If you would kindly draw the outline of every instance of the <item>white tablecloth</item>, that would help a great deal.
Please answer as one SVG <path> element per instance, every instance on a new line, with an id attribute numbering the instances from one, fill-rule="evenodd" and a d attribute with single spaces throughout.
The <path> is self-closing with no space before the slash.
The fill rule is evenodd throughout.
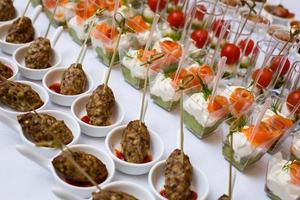
<path id="1" fill-rule="evenodd" d="M 0 122 L 0 199 L 5 200 L 53 200 L 57 199 L 50 190 L 54 184 L 51 174 L 18 153 L 15 148 L 15 144 L 22 143 L 17 133 L 10 129 L 4 124 Z M 228 164 L 224 159 L 222 155 L 222 135 L 219 133 L 201 141 L 185 130 L 185 151 L 189 156 L 192 163 L 204 171 L 209 180 L 210 188 L 208 199 L 215 200 L 221 195 L 227 191 L 227 174 Z M 169 113 L 154 104 L 150 100 L 147 114 L 145 119 L 147 126 L 157 132 L 162 138 L 164 142 L 165 148 L 164 159 L 177 145 L 177 132 L 179 128 L 179 109 Z M 238 172 L 235 188 L 234 199 L 243 200 L 260 200 L 267 199 L 264 190 L 266 168 L 268 156 L 265 156 L 257 165 L 243 174 Z M 120 69 L 114 69 L 109 83 L 119 101 L 125 106 L 126 112 L 125 123 L 138 118 L 141 92 L 136 90 L 124 82 Z M 57 45 L 57 49 L 62 53 L 63 61 L 62 65 L 66 66 L 74 62 L 79 51 L 79 46 L 72 41 L 67 32 L 64 32 Z M 84 62 L 84 68 L 93 78 L 96 86 L 101 83 L 103 72 L 106 67 L 99 62 L 94 51 L 89 49 Z M 139 176 L 130 176 L 117 172 L 113 180 L 125 180 L 134 182 L 140 184 L 149 189 L 147 181 L 147 175 Z M 85 143 L 93 145 L 104 150 L 104 138 L 93 138 L 82 135 L 78 143 Z M 45 30 L 49 21 L 43 13 L 36 23 L 38 30 Z M 293 12 L 300 11 L 300 3 L 296 0 L 286 0 L 285 3 Z M 63 110 L 70 113 L 69 107 L 61 107 L 50 103 L 47 108 Z M 24 8 L 25 0 L 15 0 L 18 7 Z M 1 52 L 0 56 L 9 57 Z M 20 80 L 26 79 L 19 76 Z M 32 13 L 31 7 L 28 13 Z M 297 13 L 299 19 L 300 13 Z M 50 34 L 53 33 L 53 27 Z"/>

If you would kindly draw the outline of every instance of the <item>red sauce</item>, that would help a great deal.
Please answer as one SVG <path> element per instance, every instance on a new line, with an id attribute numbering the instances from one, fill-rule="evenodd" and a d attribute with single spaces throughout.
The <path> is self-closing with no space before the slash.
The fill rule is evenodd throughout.
<path id="1" fill-rule="evenodd" d="M 14 75 L 13 71 L 9 66 L 8 68 L 7 71 L 8 69 L 9 78 L 10 78 Z"/>
<path id="2" fill-rule="evenodd" d="M 86 115 L 82 117 L 81 120 L 82 121 L 88 124 L 90 124 L 90 120 L 89 116 Z"/>
<path id="3" fill-rule="evenodd" d="M 115 149 L 114 152 L 115 150 L 115 155 L 121 160 L 125 161 L 125 158 L 123 152 L 119 151 L 121 150 Z M 143 162 L 143 163 L 147 163 L 152 161 L 152 156 L 151 155 L 147 155 Z"/>
<path id="4" fill-rule="evenodd" d="M 197 200 L 198 196 L 196 192 L 192 191 L 191 192 L 191 193 L 187 200 Z M 160 195 L 164 197 L 165 198 L 167 198 L 167 195 L 165 189 L 163 189 L 160 191 Z"/>
<path id="5" fill-rule="evenodd" d="M 60 94 L 60 88 L 61 84 L 59 83 L 55 83 L 49 86 L 50 91 L 51 90 L 59 94 Z"/>

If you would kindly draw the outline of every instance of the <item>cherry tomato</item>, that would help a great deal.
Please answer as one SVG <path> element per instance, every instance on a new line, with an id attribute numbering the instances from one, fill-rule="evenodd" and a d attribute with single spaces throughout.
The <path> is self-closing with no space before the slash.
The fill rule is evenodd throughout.
<path id="1" fill-rule="evenodd" d="M 285 59 L 286 59 L 284 56 L 275 56 L 277 57 L 273 57 L 271 61 L 270 68 L 273 72 L 277 72 L 275 71 L 279 70 L 280 65 L 282 65 L 284 60 Z M 289 70 L 290 66 L 290 62 L 288 59 L 286 60 L 283 67 L 282 68 L 280 75 L 282 75 L 282 76 L 286 74 Z"/>
<path id="2" fill-rule="evenodd" d="M 251 39 L 248 41 L 247 39 L 243 39 L 245 40 L 241 40 L 239 43 L 239 47 L 241 48 L 241 51 L 245 51 L 245 54 L 243 55 L 248 56 L 250 53 L 251 55 L 251 53 L 253 49 L 255 44 L 253 40 Z M 246 46 L 247 44 L 247 48 Z M 246 47 L 246 51 L 245 49 Z"/>
<path id="3" fill-rule="evenodd" d="M 214 32 L 216 37 L 219 37 L 222 31 L 223 25 L 224 27 L 225 20 L 221 20 L 217 19 L 218 20 L 214 20 L 211 26 L 211 30 Z M 224 35 L 224 39 L 225 38 L 228 36 L 230 28 L 230 26 L 229 26 Z"/>
<path id="4" fill-rule="evenodd" d="M 176 5 L 179 3 L 179 0 L 172 0 L 173 4 Z"/>
<path id="5" fill-rule="evenodd" d="M 197 6 L 195 17 L 199 20 L 203 20 L 204 17 L 207 10 L 205 6 L 201 4 Z"/>
<path id="6" fill-rule="evenodd" d="M 267 88 L 271 82 L 272 80 L 273 75 L 272 71 L 267 68 L 264 68 L 262 72 L 261 73 L 261 69 L 256 69 L 252 75 L 253 82 L 257 80 L 257 84 L 256 86 L 260 88 Z M 258 77 L 258 80 L 257 79 Z"/>
<path id="7" fill-rule="evenodd" d="M 157 8 L 157 3 L 158 5 L 159 0 L 148 0 L 148 4 L 151 10 L 155 12 Z M 159 6 L 158 9 L 160 11 L 164 9 L 166 5 L 166 0 L 160 0 Z"/>
<path id="8" fill-rule="evenodd" d="M 183 13 L 184 12 L 177 10 L 179 11 L 173 11 L 168 15 L 167 20 L 169 22 L 170 26 L 177 28 L 183 27 L 183 26 L 185 22 L 185 17 Z"/>
<path id="9" fill-rule="evenodd" d="M 288 95 L 287 102 L 287 106 L 291 113 L 295 108 L 296 110 L 296 108 L 300 102 L 300 88 L 298 89 L 293 91 Z M 300 109 L 299 106 L 296 112 L 296 114 L 300 114 Z"/>
<path id="10" fill-rule="evenodd" d="M 240 48 L 236 46 L 237 45 L 230 43 L 228 43 L 222 48 L 221 53 L 221 57 L 225 56 L 227 59 L 226 64 L 231 65 L 236 64 L 240 57 Z"/>
<path id="11" fill-rule="evenodd" d="M 207 31 L 203 29 L 199 29 L 194 31 L 193 31 L 191 35 L 191 37 L 195 42 L 197 44 L 195 44 L 197 48 L 203 48 L 203 47 L 208 39 L 208 35 L 209 35 Z"/>

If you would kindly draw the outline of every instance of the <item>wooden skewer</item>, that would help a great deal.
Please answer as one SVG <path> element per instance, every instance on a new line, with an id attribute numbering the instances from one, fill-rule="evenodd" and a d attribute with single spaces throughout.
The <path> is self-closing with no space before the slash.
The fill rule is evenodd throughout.
<path id="1" fill-rule="evenodd" d="M 150 65 L 146 65 L 147 70 L 146 71 L 146 77 L 145 77 L 143 90 L 141 103 L 140 114 L 139 121 L 141 126 L 142 121 L 143 122 L 145 110 L 145 100 L 147 89 L 148 76 L 150 67 Z M 152 42 L 154 32 L 160 16 L 157 13 L 154 18 L 150 32 L 148 41 L 147 42 L 144 50 L 144 54 L 148 51 Z M 151 60 L 150 61 L 151 63 Z"/>
<path id="2" fill-rule="evenodd" d="M 109 65 L 108 71 L 105 77 L 104 84 L 103 90 L 104 89 L 106 89 L 111 73 L 112 69 L 115 59 L 118 47 L 119 47 L 121 37 L 123 33 L 125 26 L 125 21 L 126 21 L 124 16 L 123 15 L 119 13 L 119 16 L 120 14 L 122 18 L 121 21 L 117 24 L 119 24 L 120 30 L 118 34 L 116 43 L 114 47 L 113 52 Z M 116 22 L 117 22 L 117 16 L 118 12 L 114 17 Z M 111 30 L 114 31 L 116 30 Z"/>
<path id="3" fill-rule="evenodd" d="M 57 8 L 59 4 L 59 0 L 56 0 L 56 4 L 52 15 L 47 28 L 46 31 L 45 36 L 44 34 L 44 38 L 47 38 L 50 28 L 51 25 L 54 19 L 55 13 L 56 15 Z"/>

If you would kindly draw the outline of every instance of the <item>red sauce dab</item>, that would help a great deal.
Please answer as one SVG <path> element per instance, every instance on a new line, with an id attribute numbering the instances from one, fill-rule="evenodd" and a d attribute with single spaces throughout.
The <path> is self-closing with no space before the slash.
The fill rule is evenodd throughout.
<path id="1" fill-rule="evenodd" d="M 11 78 L 14 74 L 13 70 L 9 67 L 8 66 L 8 70 L 9 78 Z"/>
<path id="2" fill-rule="evenodd" d="M 59 94 L 60 94 L 60 88 L 61 84 L 59 83 L 55 83 L 49 86 L 50 91 L 51 90 Z"/>
<path id="3" fill-rule="evenodd" d="M 115 149 L 114 152 L 115 150 L 115 155 L 121 160 L 125 161 L 125 158 L 123 152 L 119 151 L 121 150 Z M 143 162 L 143 163 L 147 163 L 152 161 L 152 156 L 151 155 L 147 155 Z"/>
<path id="4" fill-rule="evenodd" d="M 198 196 L 196 192 L 192 191 L 191 192 L 191 193 L 187 200 L 197 200 Z M 160 195 L 164 197 L 165 198 L 167 198 L 167 195 L 165 189 L 163 189 L 160 191 Z"/>
<path id="5" fill-rule="evenodd" d="M 82 117 L 81 120 L 82 121 L 88 124 L 90 124 L 90 120 L 89 116 L 86 115 Z"/>

